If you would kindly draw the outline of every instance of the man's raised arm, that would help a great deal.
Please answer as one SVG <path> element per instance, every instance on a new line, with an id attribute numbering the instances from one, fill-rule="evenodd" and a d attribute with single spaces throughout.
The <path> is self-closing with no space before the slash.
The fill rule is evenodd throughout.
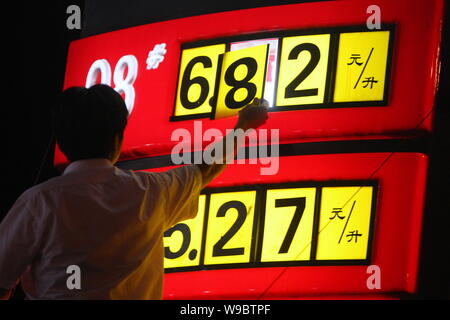
<path id="1" fill-rule="evenodd" d="M 202 174 L 203 182 L 203 187 L 210 183 L 213 179 L 223 171 L 227 163 L 236 157 L 237 152 L 244 140 L 245 139 L 237 139 L 241 134 L 245 134 L 245 131 L 249 129 L 255 129 L 264 124 L 268 118 L 268 104 L 266 100 L 255 98 L 253 102 L 241 110 L 240 111 L 238 120 L 233 131 L 211 147 L 216 150 L 223 147 L 223 151 L 220 157 L 216 157 L 211 163 L 205 163 L 205 161 L 201 164 L 197 164 Z M 231 138 L 233 139 L 232 148 L 227 149 L 227 143 Z"/>
<path id="2" fill-rule="evenodd" d="M 6 289 L 0 288 L 0 300 L 6 300 L 10 299 L 13 293 L 13 289 L 10 290 Z"/>

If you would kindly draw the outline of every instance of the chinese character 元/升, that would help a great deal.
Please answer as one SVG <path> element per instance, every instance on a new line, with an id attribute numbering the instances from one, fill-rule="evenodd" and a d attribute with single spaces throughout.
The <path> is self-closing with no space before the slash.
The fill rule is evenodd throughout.
<path id="1" fill-rule="evenodd" d="M 352 61 L 348 63 L 347 64 L 347 65 L 351 65 L 356 64 L 359 66 L 363 64 L 363 62 L 360 62 L 359 64 L 358 60 L 361 59 L 361 55 L 359 54 L 352 54 L 349 59 L 353 60 Z"/>
<path id="2" fill-rule="evenodd" d="M 362 236 L 362 234 L 358 233 L 358 230 L 353 230 L 355 231 L 350 231 L 346 236 L 346 237 L 350 237 L 347 241 L 347 242 L 351 242 L 354 238 L 356 244 L 357 242 L 357 238 Z"/>

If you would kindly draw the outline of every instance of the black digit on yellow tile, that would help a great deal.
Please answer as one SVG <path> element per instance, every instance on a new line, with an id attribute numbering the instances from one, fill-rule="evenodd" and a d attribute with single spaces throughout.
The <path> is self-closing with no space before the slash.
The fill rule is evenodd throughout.
<path id="1" fill-rule="evenodd" d="M 231 192 L 211 194 L 206 235 L 204 261 L 205 266 L 206 265 L 240 263 L 248 263 L 250 260 L 250 252 L 252 244 L 252 233 L 254 221 L 254 212 L 256 195 L 256 191 L 241 191 L 239 192 Z"/>
<path id="2" fill-rule="evenodd" d="M 215 88 L 216 76 L 220 54 L 224 53 L 226 48 L 226 44 L 220 44 L 216 45 L 206 46 L 201 47 L 186 49 L 182 51 L 179 73 L 177 94 L 173 118 L 175 121 L 178 117 L 195 116 L 203 115 L 208 118 L 212 108 L 212 104 Z"/>
<path id="3" fill-rule="evenodd" d="M 216 216 L 219 217 L 225 217 L 227 213 L 230 209 L 235 209 L 237 213 L 237 218 L 231 227 L 217 242 L 213 247 L 213 257 L 224 256 L 240 255 L 244 254 L 244 247 L 230 248 L 223 248 L 233 236 L 237 233 L 244 223 L 247 216 L 247 210 L 245 206 L 242 202 L 238 201 L 229 201 L 222 205 L 219 209 Z"/>
<path id="4" fill-rule="evenodd" d="M 319 229 L 316 258 L 318 260 L 363 260 L 367 259 L 371 226 L 372 204 L 374 193 L 374 187 L 370 186 L 349 186 L 347 187 L 326 187 L 322 188 L 322 193 L 320 213 Z"/>
<path id="5" fill-rule="evenodd" d="M 321 34 L 317 35 L 307 35 L 288 37 L 282 38 L 282 44 L 277 87 L 276 106 L 282 107 L 291 106 L 297 106 L 313 104 L 319 104 L 324 102 L 327 75 L 330 40 L 330 34 Z"/>
<path id="6" fill-rule="evenodd" d="M 268 189 L 266 195 L 266 203 L 264 221 L 264 226 L 261 255 L 261 262 L 284 261 L 297 261 L 308 260 L 310 257 L 315 201 L 316 188 L 291 188 L 287 189 Z"/>
<path id="7" fill-rule="evenodd" d="M 201 242 L 202 238 L 206 196 L 202 194 L 199 198 L 198 214 L 195 218 L 186 220 L 178 224 L 167 230 L 164 234 L 164 249 L 165 253 L 164 268 L 190 267 L 199 265 L 200 256 Z"/>
<path id="8" fill-rule="evenodd" d="M 333 101 L 337 103 L 359 102 L 370 101 L 383 101 L 386 97 L 386 86 L 388 79 L 389 53 L 392 34 L 390 30 L 385 31 L 355 32 L 340 33 L 339 42 L 339 50 L 337 58 L 337 66 Z"/>

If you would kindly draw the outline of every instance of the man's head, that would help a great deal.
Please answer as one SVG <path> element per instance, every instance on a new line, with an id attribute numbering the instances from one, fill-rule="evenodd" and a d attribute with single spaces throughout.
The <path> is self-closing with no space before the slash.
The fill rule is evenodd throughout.
<path id="1" fill-rule="evenodd" d="M 59 103 L 55 106 L 53 114 L 53 126 L 56 139 L 61 150 L 71 162 L 84 159 L 99 158 L 107 158 L 113 162 L 117 161 L 123 137 L 123 133 L 127 123 L 128 112 L 125 104 L 120 94 L 115 91 L 110 87 L 105 85 L 95 85 L 88 89 L 81 87 L 72 87 L 64 91 L 61 96 Z"/>

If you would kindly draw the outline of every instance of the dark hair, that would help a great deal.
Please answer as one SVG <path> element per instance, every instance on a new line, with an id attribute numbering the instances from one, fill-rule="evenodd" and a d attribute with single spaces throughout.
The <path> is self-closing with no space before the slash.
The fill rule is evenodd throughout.
<path id="1" fill-rule="evenodd" d="M 127 123 L 128 112 L 125 104 L 120 94 L 107 85 L 95 85 L 88 89 L 81 87 L 71 87 L 64 91 L 53 111 L 53 127 L 56 140 L 61 150 L 71 162 L 73 161 L 92 158 L 109 158 L 113 156 L 115 152 L 115 136 L 118 135 L 121 140 L 123 137 L 123 133 Z"/>

